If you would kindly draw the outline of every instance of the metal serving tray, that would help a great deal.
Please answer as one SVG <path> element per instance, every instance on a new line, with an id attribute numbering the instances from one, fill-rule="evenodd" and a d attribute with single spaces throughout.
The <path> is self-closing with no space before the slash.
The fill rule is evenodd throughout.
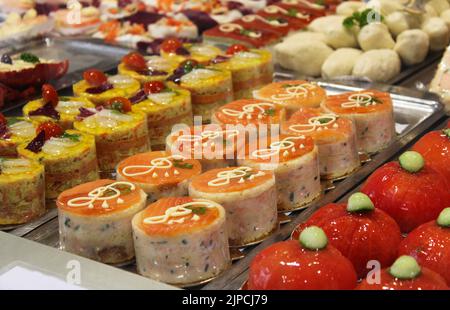
<path id="1" fill-rule="evenodd" d="M 437 122 L 443 119 L 443 114 L 442 106 L 432 94 L 390 86 L 361 84 L 354 86 L 347 86 L 323 82 L 318 83 L 325 88 L 329 94 L 333 94 L 370 88 L 372 87 L 392 94 L 397 133 L 398 137 L 389 147 L 375 155 L 358 170 L 344 180 L 334 182 L 331 190 L 327 191 L 321 198 L 313 203 L 304 211 L 284 214 L 285 224 L 281 225 L 280 229 L 259 245 L 248 247 L 238 252 L 234 251 L 231 255 L 237 258 L 231 268 L 208 284 L 196 288 L 209 289 L 239 289 L 247 276 L 246 272 L 251 261 L 258 252 L 272 243 L 284 240 L 289 237 L 290 233 L 298 223 L 302 222 L 314 212 L 319 207 L 331 202 L 336 201 L 358 186 L 368 175 L 378 167 L 395 156 L 399 151 Z M 59 244 L 58 222 L 57 217 L 44 222 L 38 227 L 18 228 L 10 233 L 20 235 L 28 239 L 57 248 Z M 124 266 L 117 266 L 125 271 L 136 272 L 134 263 Z M 284 79 L 279 74 L 276 79 Z"/>
<path id="2" fill-rule="evenodd" d="M 104 71 L 109 71 L 115 69 L 119 62 L 122 56 L 128 53 L 130 49 L 124 47 L 109 45 L 105 44 L 102 40 L 92 38 L 84 39 L 57 38 L 45 37 L 20 45 L 11 46 L 6 48 L 0 49 L 0 54 L 6 53 L 13 55 L 27 51 L 40 57 L 48 59 L 62 60 L 69 59 L 69 68 L 67 74 L 60 79 L 52 83 L 58 91 L 71 86 L 82 78 L 83 71 L 89 68 L 95 68 Z M 18 101 L 4 107 L 1 112 L 12 112 L 13 110 L 20 111 L 17 109 L 26 103 L 23 101 Z"/>

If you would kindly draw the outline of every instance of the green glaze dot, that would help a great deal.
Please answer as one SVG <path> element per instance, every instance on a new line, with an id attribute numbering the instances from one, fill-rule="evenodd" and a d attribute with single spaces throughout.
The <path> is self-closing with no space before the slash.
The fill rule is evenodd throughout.
<path id="1" fill-rule="evenodd" d="M 375 209 L 374 205 L 370 198 L 366 194 L 358 192 L 359 193 L 356 193 L 352 194 L 348 200 L 347 207 L 347 211 L 350 212 L 359 212 L 370 211 Z"/>
<path id="2" fill-rule="evenodd" d="M 409 172 L 414 173 L 419 171 L 423 168 L 425 163 L 423 158 L 421 154 L 417 152 L 413 151 L 408 151 L 404 153 L 399 157 L 399 161 L 402 168 Z"/>
<path id="3" fill-rule="evenodd" d="M 445 129 L 443 131 L 444 135 L 446 135 L 449 139 L 450 137 L 450 128 Z"/>
<path id="4" fill-rule="evenodd" d="M 437 224 L 442 227 L 450 228 L 450 208 L 445 208 L 440 214 L 437 219 Z"/>
<path id="5" fill-rule="evenodd" d="M 319 250 L 324 249 L 327 245 L 328 244 L 328 240 L 326 235 L 324 231 L 320 228 L 316 226 L 310 226 L 302 231 L 299 238 L 301 245 L 305 248 L 309 250 Z"/>
<path id="6" fill-rule="evenodd" d="M 408 280 L 413 279 L 420 275 L 421 271 L 421 268 L 415 259 L 411 256 L 404 255 L 399 257 L 390 268 L 389 272 L 393 277 L 404 280 Z"/>

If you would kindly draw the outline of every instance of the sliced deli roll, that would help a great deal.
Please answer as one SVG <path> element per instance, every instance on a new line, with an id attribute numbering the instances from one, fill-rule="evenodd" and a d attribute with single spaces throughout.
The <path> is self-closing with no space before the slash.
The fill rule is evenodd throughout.
<path id="1" fill-rule="evenodd" d="M 242 166 L 248 166 L 256 169 L 274 171 L 276 179 L 278 211 L 288 211 L 297 210 L 305 207 L 309 203 L 321 195 L 320 175 L 318 157 L 318 148 L 314 143 L 312 138 L 307 136 L 283 135 L 267 138 L 267 141 L 260 139 L 256 142 L 250 140 L 246 147 L 244 159 L 238 158 L 238 164 Z"/>
<path id="2" fill-rule="evenodd" d="M 34 160 L 24 159 L 20 158 L 16 159 L 1 158 L 0 161 L 0 201 L 3 201 L 0 205 L 0 225 L 10 225 L 26 223 L 38 217 L 46 211 L 45 200 L 44 166 Z"/>
<path id="3" fill-rule="evenodd" d="M 194 198 L 200 198 L 212 200 L 222 205 L 226 209 L 227 227 L 230 246 L 243 246 L 260 241 L 276 229 L 277 225 L 277 194 L 275 184 L 275 177 L 272 171 L 263 171 L 249 167 L 234 167 L 214 169 L 193 178 L 189 186 L 189 195 Z"/>
<path id="4" fill-rule="evenodd" d="M 300 108 L 282 127 L 282 132 L 287 134 L 298 135 L 303 135 L 312 137 L 318 147 L 320 171 L 322 179 L 336 179 L 347 175 L 359 167 L 360 163 L 357 144 L 355 127 L 351 119 L 345 118 L 332 113 L 325 112 L 321 109 L 307 108 Z"/>
<path id="5" fill-rule="evenodd" d="M 175 285 L 185 286 L 198 284 L 210 280 L 229 267 L 231 262 L 228 246 L 228 239 L 226 227 L 225 211 L 223 207 L 212 201 L 201 199 L 194 199 L 190 197 L 171 197 L 161 199 L 150 205 L 144 210 L 135 215 L 132 221 L 137 268 L 140 274 L 153 279 Z"/>
<path id="6" fill-rule="evenodd" d="M 167 152 L 161 151 L 155 151 L 135 155 L 127 158 L 119 163 L 116 170 L 117 174 L 117 179 L 134 183 L 141 187 L 147 193 L 149 202 L 153 202 L 163 197 L 174 196 L 186 196 L 188 193 L 188 183 L 192 177 L 201 173 L 201 166 L 200 162 L 194 159 L 187 159 L 178 155 L 173 155 Z"/>
<path id="7" fill-rule="evenodd" d="M 374 153 L 388 146 L 395 136 L 395 125 L 392 100 L 389 93 L 382 92 L 375 90 L 365 90 L 329 96 L 322 104 L 322 108 L 326 111 L 345 117 L 352 119 L 355 124 L 359 151 L 369 153 Z"/>
<path id="8" fill-rule="evenodd" d="M 129 182 L 125 182 L 103 179 L 77 186 L 62 193 L 57 199 L 60 239 L 60 244 L 63 250 L 105 263 L 120 263 L 130 261 L 134 256 L 134 250 L 132 234 L 131 221 L 134 215 L 146 207 L 146 195 L 140 188 Z"/>

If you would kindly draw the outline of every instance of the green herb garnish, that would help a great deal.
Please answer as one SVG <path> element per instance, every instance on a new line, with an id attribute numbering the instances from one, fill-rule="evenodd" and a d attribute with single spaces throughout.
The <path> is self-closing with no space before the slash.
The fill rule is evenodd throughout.
<path id="1" fill-rule="evenodd" d="M 356 12 L 354 13 L 350 16 L 344 19 L 343 24 L 344 28 L 350 29 L 354 26 L 358 26 L 362 28 L 370 23 L 375 22 L 380 22 L 384 21 L 384 16 L 372 9 L 367 9 L 361 12 Z"/>
<path id="2" fill-rule="evenodd" d="M 122 195 L 125 195 L 131 193 L 131 189 L 129 186 L 125 185 L 118 185 L 114 188 L 118 190 L 119 190 Z M 112 189 L 108 189 L 103 193 L 102 197 L 109 197 L 115 195 L 116 193 L 117 192 Z"/>
<path id="3" fill-rule="evenodd" d="M 291 17 L 296 17 L 298 13 L 299 12 L 295 9 L 293 8 L 289 8 L 291 9 L 288 9 L 287 15 Z"/>
<path id="4" fill-rule="evenodd" d="M 7 125 L 10 126 L 15 125 L 13 124 L 17 123 L 21 121 L 18 117 L 9 117 L 11 118 L 7 118 Z"/>
<path id="5" fill-rule="evenodd" d="M 193 207 L 188 207 L 186 208 L 191 210 L 193 214 L 202 215 L 206 213 L 206 209 L 208 208 L 204 207 L 195 207 L 191 206 Z"/>
<path id="6" fill-rule="evenodd" d="M 79 142 L 80 140 L 80 135 L 76 134 L 70 134 L 66 132 L 60 137 L 63 138 L 69 139 L 75 142 Z"/>
<path id="7" fill-rule="evenodd" d="M 322 118 L 318 119 L 318 120 L 320 124 L 325 124 L 333 120 L 331 119 L 333 118 Z"/>
<path id="8" fill-rule="evenodd" d="M 192 169 L 193 167 L 193 165 L 191 164 L 178 159 L 174 159 L 173 162 L 174 167 L 180 168 L 183 169 Z"/>
<path id="9" fill-rule="evenodd" d="M 40 62 L 39 57 L 36 56 L 36 55 L 29 53 L 23 53 L 20 55 L 20 59 L 26 62 L 33 63 L 38 63 Z"/>
<path id="10" fill-rule="evenodd" d="M 65 96 L 61 96 L 57 99 L 59 99 L 59 101 L 64 101 L 62 102 L 69 101 L 72 99 L 69 97 Z"/>
<path id="11" fill-rule="evenodd" d="M 264 113 L 265 115 L 270 116 L 275 116 L 275 111 L 276 113 L 275 109 L 271 109 L 273 108 L 266 110 Z"/>

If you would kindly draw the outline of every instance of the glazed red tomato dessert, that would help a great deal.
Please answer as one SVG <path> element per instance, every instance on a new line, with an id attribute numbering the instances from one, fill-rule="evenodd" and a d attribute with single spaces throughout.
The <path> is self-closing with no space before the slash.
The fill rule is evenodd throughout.
<path id="1" fill-rule="evenodd" d="M 276 243 L 267 248 L 261 252 L 255 257 L 250 266 L 248 285 L 248 290 L 346 290 L 353 289 L 356 285 L 357 277 L 354 269 L 350 261 L 346 258 L 334 247 L 328 244 L 328 240 L 324 231 L 320 228 L 315 226 L 311 226 L 302 231 L 298 240 L 292 240 Z"/>
<path id="2" fill-rule="evenodd" d="M 412 150 L 421 153 L 427 163 L 433 168 L 437 171 L 441 173 L 445 176 L 448 183 L 450 184 L 450 129 L 448 128 L 443 130 L 430 132 L 425 135 L 413 146 Z"/>
<path id="3" fill-rule="evenodd" d="M 405 255 L 398 258 L 391 267 L 381 270 L 380 281 L 376 281 L 375 277 L 368 277 L 359 284 L 356 289 L 359 290 L 447 290 L 449 289 L 443 277 L 437 273 L 425 267 L 421 267 L 413 257 Z"/>
<path id="4" fill-rule="evenodd" d="M 440 214 L 437 220 L 426 223 L 420 226 L 413 231 L 404 239 L 400 245 L 399 250 L 399 255 L 409 255 L 415 258 L 421 265 L 430 269 L 438 273 L 444 277 L 448 285 L 450 285 L 450 208 L 445 208 Z"/>
<path id="5" fill-rule="evenodd" d="M 399 162 L 390 162 L 378 169 L 370 176 L 362 187 L 361 191 L 369 196 L 376 207 L 386 212 L 399 224 L 401 231 L 406 233 L 411 231 L 420 225 L 436 218 L 442 210 L 450 205 L 450 191 L 445 177 L 430 166 L 419 153 L 413 151 L 409 151 L 402 154 L 399 158 Z"/>
<path id="6" fill-rule="evenodd" d="M 292 239 L 297 239 L 302 228 L 314 225 L 322 228 L 325 232 L 329 239 L 330 244 L 335 247 L 346 257 L 351 261 L 356 271 L 359 278 L 363 278 L 370 269 L 367 269 L 367 263 L 371 260 L 378 260 L 383 268 L 391 265 L 397 257 L 397 250 L 401 240 L 401 235 L 400 228 L 394 220 L 382 210 L 376 209 L 368 196 L 362 193 L 355 193 L 349 199 L 347 204 L 330 204 L 320 209 L 313 214 L 307 222 L 298 226 L 292 235 Z"/>

